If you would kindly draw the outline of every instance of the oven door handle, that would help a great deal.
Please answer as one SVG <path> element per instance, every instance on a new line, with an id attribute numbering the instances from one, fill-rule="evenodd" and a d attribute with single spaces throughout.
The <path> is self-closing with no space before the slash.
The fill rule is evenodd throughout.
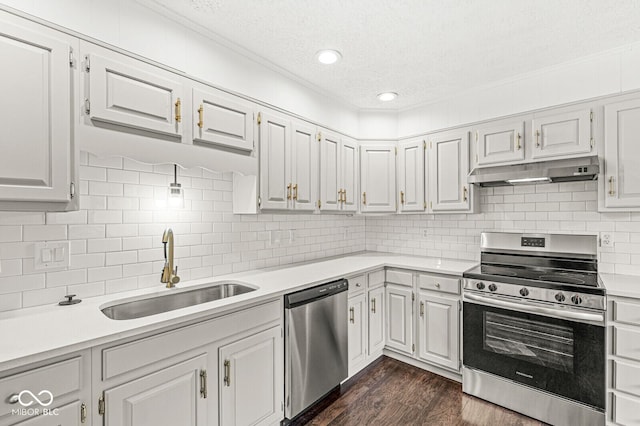
<path id="1" fill-rule="evenodd" d="M 499 307 L 528 313 L 545 315 L 563 319 L 571 320 L 599 325 L 604 325 L 605 318 L 603 314 L 583 312 L 569 311 L 539 306 L 533 306 L 529 304 L 517 303 L 485 296 L 467 293 L 464 293 L 463 298 L 464 301 L 477 302 L 490 306 Z"/>

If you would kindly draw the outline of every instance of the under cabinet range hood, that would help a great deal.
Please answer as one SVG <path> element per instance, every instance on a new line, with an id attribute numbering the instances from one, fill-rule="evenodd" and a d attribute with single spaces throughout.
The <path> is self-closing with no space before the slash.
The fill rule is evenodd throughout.
<path id="1" fill-rule="evenodd" d="M 472 170 L 468 177 L 468 182 L 482 187 L 508 186 L 512 185 L 549 183 L 596 180 L 599 172 L 599 161 L 597 156 L 579 158 L 544 161 L 524 164 L 479 168 Z"/>

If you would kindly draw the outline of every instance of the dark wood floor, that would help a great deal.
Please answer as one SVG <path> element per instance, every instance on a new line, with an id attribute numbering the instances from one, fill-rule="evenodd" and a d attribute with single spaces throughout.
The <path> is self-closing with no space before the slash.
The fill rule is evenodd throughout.
<path id="1" fill-rule="evenodd" d="M 462 393 L 461 384 L 384 356 L 345 384 L 340 391 L 335 393 L 333 402 L 329 401 L 316 407 L 294 423 L 316 425 L 352 425 L 362 426 L 385 425 L 445 425 L 538 426 L 544 424 L 514 412 Z"/>

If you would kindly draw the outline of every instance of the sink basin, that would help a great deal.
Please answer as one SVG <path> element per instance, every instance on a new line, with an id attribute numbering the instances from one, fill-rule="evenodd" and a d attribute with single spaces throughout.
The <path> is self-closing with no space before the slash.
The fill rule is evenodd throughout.
<path id="1" fill-rule="evenodd" d="M 126 320 L 139 318 L 187 307 L 234 296 L 247 293 L 256 290 L 256 288 L 246 285 L 238 283 L 219 283 L 191 290 L 182 291 L 174 293 L 170 292 L 157 296 L 125 302 L 106 307 L 100 310 L 109 318 L 115 320 Z"/>

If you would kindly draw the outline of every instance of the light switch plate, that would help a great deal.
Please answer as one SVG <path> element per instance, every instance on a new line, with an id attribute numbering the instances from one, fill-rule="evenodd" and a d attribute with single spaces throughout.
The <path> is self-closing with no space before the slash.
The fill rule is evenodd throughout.
<path id="1" fill-rule="evenodd" d="M 34 270 L 57 270 L 67 268 L 69 265 L 70 253 L 70 241 L 48 241 L 46 242 L 39 242 L 34 244 Z"/>

